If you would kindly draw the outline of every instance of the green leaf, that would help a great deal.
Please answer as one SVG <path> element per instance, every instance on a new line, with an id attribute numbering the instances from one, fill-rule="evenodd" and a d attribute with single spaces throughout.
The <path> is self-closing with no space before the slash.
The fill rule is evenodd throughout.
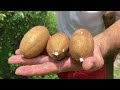
<path id="1" fill-rule="evenodd" d="M 0 14 L 0 20 L 2 20 L 3 21 L 6 16 L 5 14 Z"/>

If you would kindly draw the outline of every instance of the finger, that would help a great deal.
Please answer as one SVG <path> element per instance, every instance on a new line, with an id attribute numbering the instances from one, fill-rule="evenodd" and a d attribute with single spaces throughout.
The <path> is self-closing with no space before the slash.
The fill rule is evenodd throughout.
<path id="1" fill-rule="evenodd" d="M 93 55 L 95 55 L 93 57 L 89 57 L 84 60 L 83 65 L 82 65 L 84 70 L 94 71 L 100 69 L 102 66 L 103 68 L 104 62 L 100 49 L 100 47 L 96 45 L 95 46 L 94 51 Z"/>
<path id="2" fill-rule="evenodd" d="M 93 68 L 94 66 L 95 68 L 95 63 L 94 63 L 96 59 L 95 57 L 89 57 L 87 58 L 83 61 L 83 62 L 82 66 L 84 70 L 89 70 Z"/>
<path id="3" fill-rule="evenodd" d="M 17 49 L 15 52 L 16 55 L 20 55 L 21 53 L 20 54 L 20 49 Z"/>
<path id="4" fill-rule="evenodd" d="M 57 65 L 51 62 L 47 62 L 47 63 L 35 65 L 31 65 L 30 67 L 30 65 L 24 66 L 22 66 L 18 68 L 17 69 L 15 73 L 18 75 L 29 76 L 37 75 L 41 75 L 50 74 L 57 73 L 58 69 Z"/>
<path id="5" fill-rule="evenodd" d="M 101 68 L 104 64 L 104 63 L 102 58 L 99 59 L 95 57 L 89 57 L 85 59 L 82 65 L 84 70 L 95 71 Z"/>
<path id="6" fill-rule="evenodd" d="M 94 64 L 96 68 L 95 70 L 102 68 L 104 64 L 104 60 L 100 50 L 100 47 L 99 46 L 95 46 L 94 54 L 94 58 L 95 57 L 97 58 L 94 60 Z M 94 71 L 94 68 L 93 69 Z M 91 68 L 91 70 L 92 70 L 92 69 Z"/>
<path id="7" fill-rule="evenodd" d="M 22 66 L 17 69 L 16 72 L 17 75 L 29 76 L 38 75 L 43 75 L 56 73 L 61 72 L 70 71 L 76 69 L 77 71 L 78 67 L 80 71 L 81 68 L 78 64 L 77 68 L 76 65 L 73 63 L 72 62 L 70 58 L 66 58 L 61 61 L 51 62 L 42 63 L 44 64 L 33 65 L 29 66 L 31 65 Z"/>
<path id="8" fill-rule="evenodd" d="M 47 62 L 49 62 L 54 61 L 48 56 L 43 55 L 30 59 L 28 59 L 21 56 L 23 55 L 15 55 L 11 56 L 8 60 L 8 63 L 11 64 L 26 64 L 30 65 L 35 64 L 41 64 Z"/>

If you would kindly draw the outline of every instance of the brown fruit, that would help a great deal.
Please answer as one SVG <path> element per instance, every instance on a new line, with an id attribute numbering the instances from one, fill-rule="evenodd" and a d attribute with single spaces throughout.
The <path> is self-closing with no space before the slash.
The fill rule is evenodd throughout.
<path id="1" fill-rule="evenodd" d="M 76 60 L 81 62 L 86 58 L 93 55 L 94 45 L 94 43 L 93 38 L 91 34 L 88 30 L 84 29 L 79 29 L 75 31 L 72 36 L 70 41 L 70 45 L 69 48 L 71 57 Z"/>
<path id="2" fill-rule="evenodd" d="M 50 36 L 50 35 L 47 28 L 43 26 L 36 26 L 34 27 L 27 32 L 22 39 L 20 43 L 19 49 L 20 47 L 20 51 L 24 56 L 24 57 L 28 58 L 32 58 L 37 56 L 43 52 L 43 49 L 44 51 L 47 44 L 48 40 Z"/>
<path id="3" fill-rule="evenodd" d="M 53 35 L 53 37 L 52 35 L 48 41 L 47 47 L 47 51 L 50 57 L 54 59 L 55 60 L 59 60 L 63 59 L 66 55 L 68 51 L 69 45 L 69 39 L 66 34 L 62 33 L 57 33 Z"/>

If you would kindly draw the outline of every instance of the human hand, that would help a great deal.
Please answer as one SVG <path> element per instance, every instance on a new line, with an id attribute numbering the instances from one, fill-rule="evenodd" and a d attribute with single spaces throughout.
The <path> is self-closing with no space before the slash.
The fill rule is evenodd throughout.
<path id="1" fill-rule="evenodd" d="M 93 56 L 87 58 L 81 63 L 72 59 L 70 58 L 72 57 L 67 56 L 67 57 L 60 61 L 56 61 L 52 59 L 45 53 L 44 53 L 41 55 L 37 57 L 31 59 L 27 59 L 22 56 L 24 55 L 21 55 L 19 49 L 15 51 L 16 55 L 11 56 L 8 60 L 8 63 L 11 64 L 22 64 L 25 66 L 21 66 L 17 68 L 15 73 L 18 75 L 28 76 L 39 75 L 43 75 L 57 73 L 71 71 L 87 70 L 94 71 L 99 69 L 104 65 L 104 61 L 100 50 L 100 47 L 95 44 L 94 47 L 94 51 Z"/>

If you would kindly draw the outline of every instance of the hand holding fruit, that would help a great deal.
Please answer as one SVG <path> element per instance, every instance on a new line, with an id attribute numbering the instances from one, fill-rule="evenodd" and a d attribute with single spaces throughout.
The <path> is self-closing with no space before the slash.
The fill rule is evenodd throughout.
<path id="1" fill-rule="evenodd" d="M 49 57 L 47 54 L 39 53 L 39 56 L 36 56 L 35 54 L 34 58 L 29 58 L 21 57 L 24 55 L 25 57 L 24 52 L 23 54 L 20 50 L 22 49 L 16 51 L 16 55 L 10 57 L 8 61 L 9 63 L 14 64 L 27 64 L 24 66 L 22 66 L 18 68 L 17 67 L 16 74 L 21 75 L 27 76 L 38 75 L 42 75 L 55 73 L 69 71 L 83 70 L 96 70 L 102 67 L 104 63 L 104 61 L 101 54 L 100 48 L 95 42 L 93 46 L 86 45 L 84 44 L 89 42 L 82 42 L 81 45 L 82 47 L 83 45 L 88 46 L 85 48 L 87 51 L 89 47 L 91 47 L 90 51 L 89 53 L 85 52 L 84 53 L 88 56 L 86 57 L 80 53 L 78 55 L 77 51 L 74 51 L 78 59 L 82 57 L 84 59 L 83 63 L 81 63 L 75 60 L 74 55 L 73 56 L 71 55 L 72 53 L 70 51 L 70 55 L 73 57 L 72 58 L 69 56 L 66 56 L 66 53 L 63 53 L 68 51 L 68 47 L 69 39 L 65 36 L 63 34 L 63 38 L 65 38 L 60 40 L 60 41 L 64 40 L 66 41 L 62 43 L 66 43 L 65 45 L 57 44 L 55 46 L 59 45 L 61 47 L 59 48 L 53 48 L 51 47 L 55 45 L 50 44 L 49 48 L 47 49 L 50 56 L 51 52 L 50 50 L 54 50 L 53 51 L 56 52 L 55 50 L 59 50 L 57 52 L 61 52 L 60 53 L 56 53 L 55 55 L 52 56 L 55 56 L 55 59 L 53 57 Z M 62 57 L 59 58 L 59 61 L 55 60 L 56 58 L 56 54 L 57 55 L 59 54 L 61 56 L 62 54 Z M 32 51 L 32 46 L 28 48 L 31 50 L 31 52 L 36 50 L 34 47 Z M 75 36 L 79 38 L 82 38 L 87 39 L 82 36 L 81 37 L 77 36 L 79 34 L 75 34 Z M 41 42 L 37 38 L 35 42 Z M 94 52 L 92 53 L 90 53 L 90 52 L 94 50 Z M 84 34 L 84 30 L 82 33 L 80 32 L 82 34 Z M 34 40 L 32 42 L 32 39 L 29 43 L 33 42 Z M 60 42 L 55 41 L 55 42 L 60 43 Z M 47 33 L 48 37 L 50 36 Z M 43 35 L 42 38 L 43 39 L 44 39 Z M 31 38 L 33 37 L 29 37 L 29 39 Z M 25 45 L 27 42 L 26 40 Z M 50 40 L 49 38 L 48 42 Z M 93 43 L 92 39 L 91 40 Z M 79 40 L 78 42 L 80 43 Z M 47 45 L 46 42 L 45 44 Z M 38 47 L 40 46 L 35 46 Z M 59 40 L 58 38 L 57 40 Z M 89 39 L 88 41 L 90 41 Z M 24 44 L 23 46 L 25 46 Z M 82 49 L 84 50 L 84 48 Z M 80 50 L 79 48 L 78 50 Z M 81 52 L 83 52 L 82 50 Z M 34 53 L 36 52 L 32 52 Z M 93 47 L 94 45 L 94 48 Z M 31 54 L 30 55 L 31 57 Z"/>

